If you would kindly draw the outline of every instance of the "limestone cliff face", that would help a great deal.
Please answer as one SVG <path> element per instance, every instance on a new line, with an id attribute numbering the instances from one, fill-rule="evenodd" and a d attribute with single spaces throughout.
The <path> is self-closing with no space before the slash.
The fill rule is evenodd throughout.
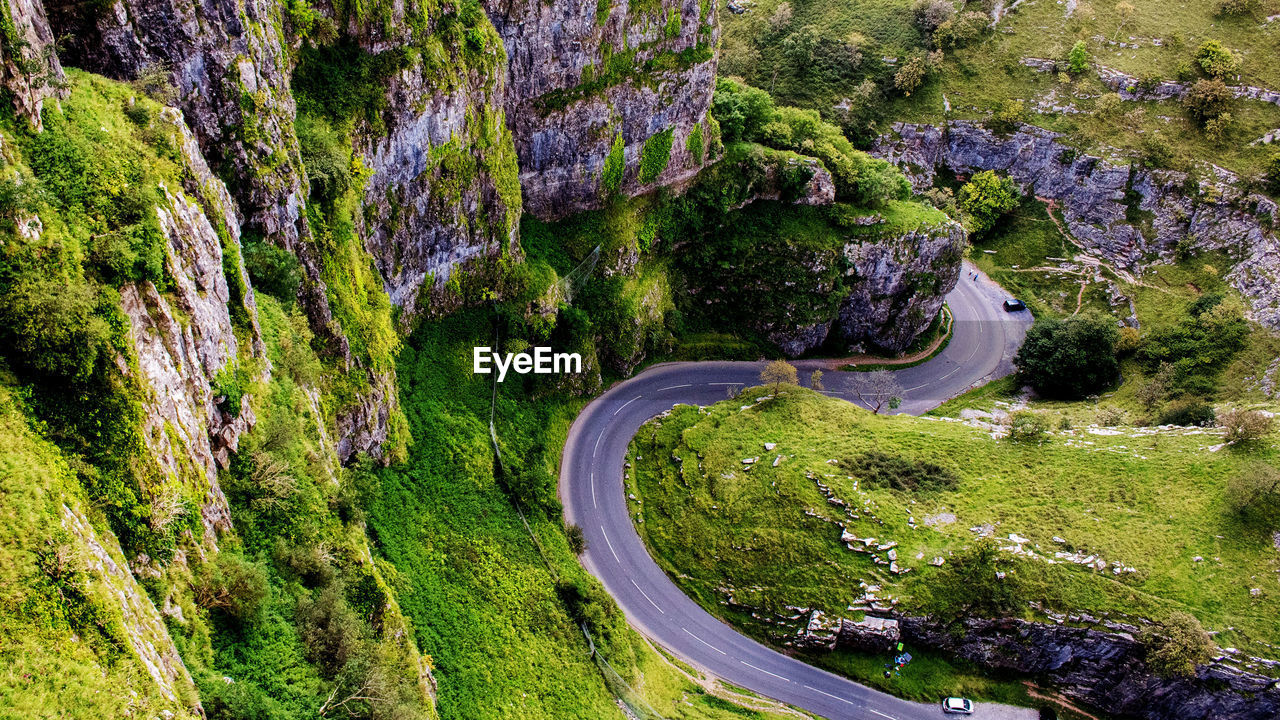
<path id="1" fill-rule="evenodd" d="M 506 78 L 502 63 L 504 51 L 496 39 L 485 50 L 486 60 L 443 79 L 420 62 L 395 74 L 387 87 L 386 133 L 362 131 L 355 144 L 371 174 L 364 194 L 364 243 L 374 258 L 392 303 L 401 308 L 405 324 L 418 316 L 450 309 L 450 300 L 443 291 L 454 272 L 485 272 L 485 262 L 497 256 L 519 254 L 518 235 L 521 200 L 515 151 L 503 108 Z"/>
<path id="2" fill-rule="evenodd" d="M 61 508 L 61 525 L 77 545 L 77 557 L 96 581 L 99 590 L 113 606 L 111 612 L 119 609 L 119 623 L 131 649 L 151 679 L 155 692 L 174 705 L 175 709 L 166 711 L 166 717 L 173 716 L 176 711 L 180 717 L 204 717 L 191 676 L 177 649 L 159 612 L 122 558 L 119 544 L 111 533 L 100 536 L 79 508 L 63 504 Z M 151 694 L 152 688 L 145 688 L 144 692 Z"/>
<path id="3" fill-rule="evenodd" d="M 898 352 L 905 350 L 929 326 L 940 311 L 946 294 L 954 288 L 958 280 L 966 239 L 964 228 L 956 221 L 859 242 L 848 242 L 842 250 L 848 265 L 846 284 L 848 292 L 840 307 L 832 329 L 847 347 L 876 347 Z"/>
<path id="4" fill-rule="evenodd" d="M 525 209 L 544 220 L 599 206 L 612 192 L 633 195 L 691 179 L 708 159 L 710 129 L 707 125 L 715 72 L 714 48 L 719 34 L 714 0 L 661 0 L 643 3 L 628 0 L 598 4 L 567 0 L 486 0 L 485 7 L 505 44 L 509 58 L 506 107 L 518 154 Z M 641 175 L 641 160 L 647 140 L 669 130 L 671 135 L 670 149 L 661 172 Z M 601 180 L 611 150 L 626 166 L 618 187 L 609 189 Z M 690 144 L 691 134 L 705 139 Z M 621 137 L 621 151 L 612 150 Z"/>
<path id="5" fill-rule="evenodd" d="M 144 395 L 144 441 L 167 477 L 163 485 L 151 490 L 157 497 L 174 488 L 196 487 L 204 498 L 200 508 L 207 546 L 216 546 L 217 533 L 231 529 L 230 511 L 218 482 L 218 468 L 226 468 L 242 434 L 251 429 L 255 421 L 248 394 L 230 399 L 219 396 L 218 377 L 263 381 L 269 375 L 254 297 L 239 255 L 240 235 L 229 193 L 204 162 L 194 138 L 176 110 L 166 109 L 158 121 L 169 124 L 176 132 L 188 177 L 186 188 L 165 188 L 165 201 L 157 211 L 166 242 L 166 270 L 173 288 L 163 295 L 152 283 L 121 288 L 121 303 L 130 323 L 130 334 Z"/>
<path id="6" fill-rule="evenodd" d="M 1225 278 L 1251 302 L 1253 319 L 1268 327 L 1280 330 L 1280 242 L 1274 229 L 1280 226 L 1280 211 L 1271 199 L 1244 190 L 1240 178 L 1213 165 L 1198 179 L 1176 171 L 1143 168 L 1124 159 L 1109 159 L 1083 154 L 1059 142 L 1058 134 L 1027 125 L 1006 138 L 968 122 L 952 122 L 945 128 L 929 125 L 895 124 L 894 131 L 880 139 L 873 153 L 899 165 L 917 188 L 929 187 L 939 167 L 962 174 L 991 169 L 1008 174 L 1028 192 L 1060 204 L 1067 230 L 1084 248 L 1123 268 L 1138 271 L 1155 256 L 1169 261 L 1182 242 L 1189 242 L 1197 250 L 1225 250 L 1236 263 Z"/>
<path id="7" fill-rule="evenodd" d="M 43 4 L 38 0 L 5 0 L 6 5 L 3 10 L 14 31 L 14 38 L 0 40 L 0 85 L 11 93 L 16 113 L 38 129 L 42 128 L 41 111 L 45 100 L 57 97 L 61 92 L 60 86 L 63 81 L 62 67 L 54 49 L 55 37 L 49 25 Z"/>

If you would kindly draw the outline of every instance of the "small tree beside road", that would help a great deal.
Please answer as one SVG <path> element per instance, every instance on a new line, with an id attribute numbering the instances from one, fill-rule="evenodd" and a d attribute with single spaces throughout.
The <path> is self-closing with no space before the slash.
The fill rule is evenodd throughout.
<path id="1" fill-rule="evenodd" d="M 786 361 L 776 360 L 768 363 L 761 373 L 760 378 L 763 385 L 773 385 L 773 393 L 776 395 L 784 384 L 789 385 L 798 385 L 798 373 L 796 367 Z"/>
<path id="2" fill-rule="evenodd" d="M 854 391 L 860 402 L 877 414 L 883 409 L 896 409 L 900 406 L 905 392 L 891 371 L 885 370 L 877 370 L 865 373 L 854 384 Z"/>

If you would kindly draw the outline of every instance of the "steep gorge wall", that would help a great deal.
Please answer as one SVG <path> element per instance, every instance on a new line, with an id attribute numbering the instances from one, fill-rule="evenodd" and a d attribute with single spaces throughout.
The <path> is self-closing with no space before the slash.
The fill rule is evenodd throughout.
<path id="1" fill-rule="evenodd" d="M 1027 192 L 1060 204 L 1064 223 L 1075 241 L 1115 265 L 1138 272 L 1151 262 L 1171 260 L 1185 242 L 1198 251 L 1225 251 L 1235 264 L 1225 278 L 1248 299 L 1253 319 L 1272 329 L 1280 329 L 1280 219 L 1275 201 L 1243 189 L 1240 177 L 1211 165 L 1199 178 L 1177 171 L 1147 168 L 1125 158 L 1105 158 L 1084 154 L 1062 142 L 1059 134 L 1027 125 L 1006 137 L 971 123 L 956 121 L 945 126 L 896 124 L 892 132 L 880 138 L 872 153 L 899 165 L 919 190 L 931 185 L 939 168 L 963 175 L 990 169 L 1009 175 Z"/>
<path id="2" fill-rule="evenodd" d="M 506 113 L 514 134 L 526 210 L 541 218 L 552 219 L 599 206 L 612 194 L 635 195 L 658 187 L 682 183 L 693 177 L 709 158 L 713 130 L 708 126 L 716 63 L 714 51 L 719 34 L 714 0 L 614 0 L 595 4 L 570 0 L 485 0 L 486 8 L 506 46 L 509 59 Z M 641 179 L 640 168 L 646 140 L 670 130 L 672 143 L 665 167 L 654 176 Z M 611 152 L 626 165 L 618 188 L 606 187 L 601 176 Z M 690 135 L 702 136 L 703 141 L 690 144 Z M 621 150 L 614 150 L 615 141 L 621 138 Z"/>

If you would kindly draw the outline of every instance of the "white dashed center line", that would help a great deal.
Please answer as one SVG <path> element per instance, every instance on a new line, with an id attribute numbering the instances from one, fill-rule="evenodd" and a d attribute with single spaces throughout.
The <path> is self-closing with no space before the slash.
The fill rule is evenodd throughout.
<path id="1" fill-rule="evenodd" d="M 665 615 L 665 611 L 654 602 L 635 581 L 634 578 L 630 578 L 633 585 L 650 604 L 661 613 Z"/>
<path id="2" fill-rule="evenodd" d="M 606 543 L 610 550 L 616 562 L 620 564 L 620 560 L 617 555 L 605 531 L 603 526 L 601 526 L 601 534 L 605 539 Z"/>
<path id="3" fill-rule="evenodd" d="M 659 392 L 669 390 L 688 387 L 692 387 L 692 384 L 681 384 L 683 385 L 678 385 L 661 388 L 660 387 Z"/>
<path id="4" fill-rule="evenodd" d="M 724 651 L 717 648 L 704 640 L 695 634 L 684 628 L 682 630 L 699 642 L 711 649 L 723 655 L 728 655 Z"/>
<path id="5" fill-rule="evenodd" d="M 884 713 L 871 708 L 865 708 L 869 711 L 873 713 L 882 717 L 887 718 L 890 720 L 897 720 L 892 716 Z"/>
<path id="6" fill-rule="evenodd" d="M 615 416 L 622 411 L 625 407 L 634 402 L 642 398 L 642 395 L 634 398 L 628 401 L 618 408 L 613 414 Z"/>
<path id="7" fill-rule="evenodd" d="M 787 678 L 768 671 L 741 660 L 739 662 L 746 666 L 765 674 L 786 681 L 791 682 Z"/>
<path id="8" fill-rule="evenodd" d="M 829 693 L 807 685 L 804 685 L 805 688 L 831 698 L 854 706 L 856 704 L 845 698 Z"/>

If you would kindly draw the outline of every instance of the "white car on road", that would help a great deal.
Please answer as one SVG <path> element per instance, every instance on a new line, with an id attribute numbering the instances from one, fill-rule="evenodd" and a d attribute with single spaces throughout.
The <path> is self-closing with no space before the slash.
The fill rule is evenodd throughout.
<path id="1" fill-rule="evenodd" d="M 969 715 L 973 713 L 973 705 L 971 701 L 967 699 L 958 697 L 947 697 L 942 702 L 942 709 L 944 713 Z"/>

